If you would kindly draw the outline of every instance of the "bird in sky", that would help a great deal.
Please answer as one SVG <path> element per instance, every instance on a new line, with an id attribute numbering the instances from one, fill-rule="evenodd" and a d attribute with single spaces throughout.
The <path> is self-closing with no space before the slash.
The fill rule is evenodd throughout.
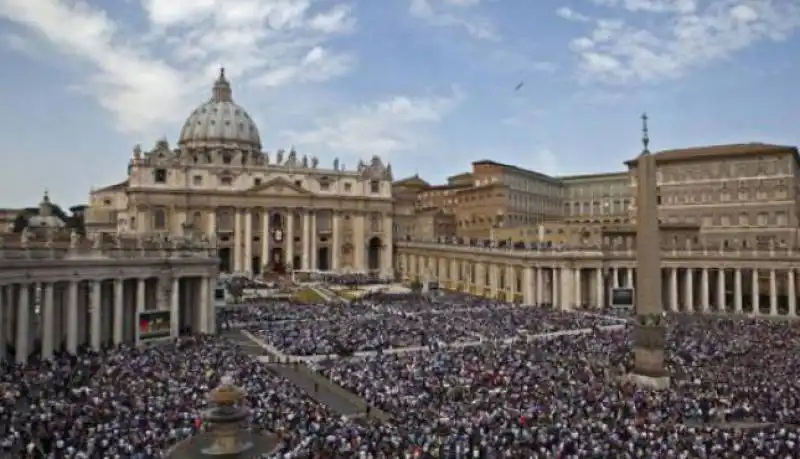
<path id="1" fill-rule="evenodd" d="M 524 81 L 522 81 L 515 87 L 514 91 L 517 91 L 521 89 L 524 85 Z"/>

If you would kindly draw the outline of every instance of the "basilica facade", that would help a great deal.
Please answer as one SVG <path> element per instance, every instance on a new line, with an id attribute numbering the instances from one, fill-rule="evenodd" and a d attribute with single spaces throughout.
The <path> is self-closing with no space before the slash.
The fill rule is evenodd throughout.
<path id="1" fill-rule="evenodd" d="M 317 158 L 298 153 L 293 149 L 268 154 L 262 150 L 258 128 L 247 112 L 234 102 L 230 83 L 222 70 L 213 85 L 211 97 L 192 112 L 184 124 L 176 147 L 171 147 L 166 139 L 158 140 L 149 152 L 135 146 L 128 167 L 127 179 L 120 183 L 92 190 L 86 216 L 87 232 L 93 233 L 137 234 L 155 237 L 189 235 L 216 240 L 221 271 L 257 274 L 269 271 L 310 270 L 345 272 L 371 272 L 390 276 L 393 263 L 393 211 L 391 167 L 375 156 L 367 163 L 361 162 L 352 170 L 347 170 L 336 158 L 329 167 L 322 166 Z"/>

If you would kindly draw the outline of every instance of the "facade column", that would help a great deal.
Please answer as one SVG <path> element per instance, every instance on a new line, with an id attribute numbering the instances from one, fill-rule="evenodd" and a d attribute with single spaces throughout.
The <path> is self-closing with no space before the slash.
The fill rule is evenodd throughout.
<path id="1" fill-rule="evenodd" d="M 117 345 L 121 344 L 124 340 L 124 279 L 115 279 L 113 282 L 114 299 L 113 304 L 114 311 L 113 316 L 113 343 Z"/>
<path id="2" fill-rule="evenodd" d="M 30 284 L 20 284 L 17 308 L 16 340 L 15 344 L 16 352 L 16 363 L 21 364 L 26 363 L 30 352 L 29 342 L 30 324 L 30 310 L 31 306 L 30 295 Z"/>
<path id="3" fill-rule="evenodd" d="M 215 306 L 210 300 L 209 294 L 210 292 L 209 283 L 210 285 L 209 277 L 205 276 L 200 279 L 200 298 L 198 315 L 199 317 L 199 328 L 195 331 L 201 334 L 209 334 L 209 313 L 215 314 Z"/>
<path id="4" fill-rule="evenodd" d="M 242 260 L 242 210 L 237 208 L 235 211 L 234 226 L 234 261 L 233 272 L 242 272 Z"/>
<path id="5" fill-rule="evenodd" d="M 101 305 L 102 285 L 101 281 L 94 280 L 91 281 L 90 312 L 90 344 L 93 350 L 97 351 L 101 349 L 101 319 L 102 307 Z"/>
<path id="6" fill-rule="evenodd" d="M 262 276 L 266 269 L 271 263 L 269 250 L 270 232 L 270 213 L 268 209 L 265 209 L 262 218 L 262 222 L 261 229 L 262 227 L 261 244 L 261 265 Z"/>
<path id="7" fill-rule="evenodd" d="M 312 211 L 310 218 L 310 227 L 309 232 L 310 234 L 309 249 L 310 269 L 316 271 L 319 265 L 318 260 L 318 252 L 317 248 L 318 244 L 318 224 L 317 220 L 319 215 L 317 211 Z"/>
<path id="8" fill-rule="evenodd" d="M 173 338 L 178 337 L 181 325 L 180 316 L 180 277 L 173 277 L 172 284 L 170 305 L 171 315 L 170 313 L 171 336 Z"/>
<path id="9" fill-rule="evenodd" d="M 734 309 L 735 313 L 740 314 L 742 313 L 742 273 L 740 268 L 735 268 L 734 273 Z"/>
<path id="10" fill-rule="evenodd" d="M 778 316 L 777 301 L 777 296 L 776 273 L 776 269 L 770 269 L 769 287 L 770 289 L 770 316 Z"/>
<path id="11" fill-rule="evenodd" d="M 620 286 L 620 272 L 619 268 L 615 266 L 615 267 L 612 268 L 612 287 L 615 288 L 619 288 Z"/>
<path id="12" fill-rule="evenodd" d="M 296 270 L 300 268 L 294 264 L 294 252 L 295 244 L 294 246 L 295 236 L 295 216 L 294 209 L 289 208 L 286 215 L 287 225 L 287 235 L 284 243 L 286 248 L 286 260 L 283 262 L 288 264 L 291 268 L 291 270 Z"/>
<path id="13" fill-rule="evenodd" d="M 254 272 L 252 264 L 253 256 L 253 237 L 252 230 L 253 226 L 252 215 L 252 209 L 245 209 L 244 218 L 244 254 L 243 267 L 242 271 L 251 276 Z"/>
<path id="14" fill-rule="evenodd" d="M 701 268 L 701 305 L 703 313 L 708 313 L 710 308 L 709 303 L 709 281 L 708 268 L 703 267 L 705 268 Z"/>
<path id="15" fill-rule="evenodd" d="M 582 272 L 581 268 L 574 268 L 574 302 L 573 307 L 577 308 L 582 306 Z"/>
<path id="16" fill-rule="evenodd" d="M 365 216 L 361 213 L 356 213 L 353 218 L 353 230 L 354 258 L 354 269 L 359 272 L 366 272 L 365 259 Z"/>
<path id="17" fill-rule="evenodd" d="M 340 237 L 340 223 L 341 215 L 338 210 L 332 210 L 332 229 L 331 227 L 332 234 L 332 271 L 337 272 L 341 269 L 340 253 L 341 246 Z M 409 255 L 405 268 L 409 275 L 411 274 L 410 270 L 411 266 L 411 259 Z"/>
<path id="18" fill-rule="evenodd" d="M 394 278 L 394 262 L 393 258 L 394 254 L 393 245 L 393 237 L 394 239 L 393 230 L 393 220 L 391 214 L 388 213 L 384 215 L 382 227 L 383 233 L 383 253 L 382 268 L 383 272 L 382 276 L 388 278 Z"/>
<path id="19" fill-rule="evenodd" d="M 789 268 L 787 272 L 787 279 L 788 301 L 788 313 L 789 317 L 796 317 L 796 274 L 793 268 Z"/>
<path id="20" fill-rule="evenodd" d="M 605 286 L 603 269 L 598 267 L 595 271 L 595 279 L 596 299 L 597 297 L 596 304 L 597 308 L 601 309 L 605 309 Z"/>
<path id="21" fill-rule="evenodd" d="M 685 272 L 684 293 L 684 299 L 686 304 L 686 308 L 687 312 L 694 312 L 695 307 L 694 300 L 693 289 L 694 291 L 693 280 L 693 268 L 687 268 Z"/>
<path id="22" fill-rule="evenodd" d="M 541 306 L 544 302 L 544 287 L 543 268 L 537 266 L 536 271 L 536 305 Z"/>
<path id="23" fill-rule="evenodd" d="M 753 268 L 751 271 L 751 294 L 752 310 L 752 314 L 759 315 L 761 314 L 760 307 L 760 296 L 759 287 L 758 268 Z"/>
<path id="24" fill-rule="evenodd" d="M 627 268 L 625 269 L 626 273 L 626 287 L 629 288 L 634 288 L 634 286 L 635 268 Z"/>
<path id="25" fill-rule="evenodd" d="M 669 292 L 670 310 L 674 312 L 678 310 L 678 281 L 677 268 L 670 268 L 669 288 Z"/>
<path id="26" fill-rule="evenodd" d="M 67 351 L 73 355 L 77 354 L 78 342 L 78 281 L 69 281 L 68 290 L 67 319 Z"/>
<path id="27" fill-rule="evenodd" d="M 310 258 L 310 229 L 310 212 L 304 208 L 302 218 L 302 260 L 302 270 L 306 271 L 310 270 L 311 259 Z"/>
<path id="28" fill-rule="evenodd" d="M 726 273 L 724 268 L 717 269 L 717 307 L 719 312 L 725 312 L 727 308 L 726 299 L 726 290 L 725 277 Z"/>

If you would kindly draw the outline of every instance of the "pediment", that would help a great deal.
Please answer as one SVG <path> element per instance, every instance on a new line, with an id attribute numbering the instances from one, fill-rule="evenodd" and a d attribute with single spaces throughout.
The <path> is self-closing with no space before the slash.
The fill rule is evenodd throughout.
<path id="1" fill-rule="evenodd" d="M 311 192 L 299 185 L 281 177 L 278 177 L 261 184 L 248 189 L 248 194 L 265 195 L 296 196 L 306 196 L 311 194 Z"/>

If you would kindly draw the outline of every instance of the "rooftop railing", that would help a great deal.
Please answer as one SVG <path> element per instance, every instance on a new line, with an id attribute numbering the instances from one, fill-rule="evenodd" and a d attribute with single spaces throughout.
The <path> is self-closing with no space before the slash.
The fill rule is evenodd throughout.
<path id="1" fill-rule="evenodd" d="M 90 237 L 81 236 L 74 232 L 66 235 L 62 232 L 38 233 L 0 233 L 0 263 L 4 260 L 68 260 L 91 259 L 158 259 L 191 258 L 216 258 L 216 241 L 201 237 L 179 237 L 159 235 L 117 235 L 101 234 Z"/>

